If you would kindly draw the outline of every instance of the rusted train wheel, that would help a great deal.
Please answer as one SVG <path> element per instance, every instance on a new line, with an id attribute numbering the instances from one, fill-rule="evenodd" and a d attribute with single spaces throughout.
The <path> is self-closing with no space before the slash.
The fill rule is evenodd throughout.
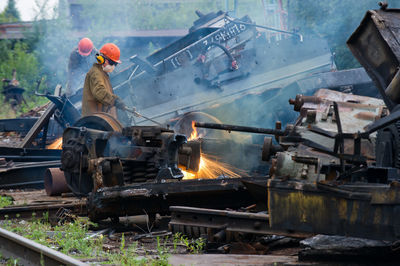
<path id="1" fill-rule="evenodd" d="M 87 167 L 84 162 L 88 152 L 85 146 L 78 140 L 79 136 L 72 132 L 70 133 L 66 131 L 63 136 L 63 151 L 61 157 L 62 166 L 67 184 L 73 193 L 78 196 L 85 196 L 93 190 L 93 180 L 91 175 L 87 173 Z M 120 122 L 110 115 L 106 113 L 96 113 L 90 116 L 83 117 L 76 122 L 72 127 L 81 127 L 107 131 L 122 132 L 123 125 Z"/>

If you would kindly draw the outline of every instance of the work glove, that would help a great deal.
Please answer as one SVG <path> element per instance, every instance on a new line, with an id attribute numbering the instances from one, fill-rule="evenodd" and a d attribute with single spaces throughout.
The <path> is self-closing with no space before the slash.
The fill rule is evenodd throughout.
<path id="1" fill-rule="evenodd" d="M 115 107 L 119 109 L 124 110 L 126 109 L 126 106 L 124 102 L 119 98 L 119 97 L 115 99 L 115 104 L 114 102 Z"/>

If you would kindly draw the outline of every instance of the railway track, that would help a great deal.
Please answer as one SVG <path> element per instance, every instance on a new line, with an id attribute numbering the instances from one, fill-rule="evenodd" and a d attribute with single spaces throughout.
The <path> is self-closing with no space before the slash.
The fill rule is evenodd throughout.
<path id="1" fill-rule="evenodd" d="M 64 254 L 25 238 L 21 236 L 1 228 L 0 229 L 0 251 L 3 257 L 8 258 L 18 259 L 18 264 L 27 265 L 44 265 L 48 266 L 55 265 L 88 265 L 78 260 Z"/>

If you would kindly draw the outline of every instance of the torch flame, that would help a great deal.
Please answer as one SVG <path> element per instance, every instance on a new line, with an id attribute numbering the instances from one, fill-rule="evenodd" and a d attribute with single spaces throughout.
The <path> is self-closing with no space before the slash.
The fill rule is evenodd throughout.
<path id="1" fill-rule="evenodd" d="M 195 127 L 195 121 L 192 121 L 192 131 L 190 136 L 188 140 L 188 141 L 195 140 L 199 138 L 197 131 L 197 127 Z"/>
<path id="2" fill-rule="evenodd" d="M 62 137 L 59 138 L 49 145 L 48 144 L 47 149 L 62 149 Z"/>
<path id="3" fill-rule="evenodd" d="M 183 180 L 192 179 L 214 179 L 220 176 L 231 177 L 241 177 L 237 172 L 241 172 L 237 169 L 233 170 L 235 168 L 230 165 L 222 162 L 218 162 L 218 161 L 209 157 L 203 153 L 201 153 L 200 161 L 199 166 L 199 171 L 195 173 L 193 172 L 182 170 L 184 175 Z M 188 140 L 189 141 L 198 139 L 200 137 L 197 130 L 195 126 L 195 121 L 192 121 L 192 132 Z"/>

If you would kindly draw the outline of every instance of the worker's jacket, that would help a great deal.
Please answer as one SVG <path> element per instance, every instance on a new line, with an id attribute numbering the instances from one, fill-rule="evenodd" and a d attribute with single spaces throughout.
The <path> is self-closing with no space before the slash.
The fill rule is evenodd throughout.
<path id="1" fill-rule="evenodd" d="M 108 74 L 104 72 L 101 65 L 95 63 L 86 75 L 84 84 L 82 102 L 82 116 L 87 116 L 92 114 L 96 112 L 105 112 L 110 114 L 117 119 L 117 113 L 114 104 L 117 97 L 114 93 L 110 82 Z"/>

